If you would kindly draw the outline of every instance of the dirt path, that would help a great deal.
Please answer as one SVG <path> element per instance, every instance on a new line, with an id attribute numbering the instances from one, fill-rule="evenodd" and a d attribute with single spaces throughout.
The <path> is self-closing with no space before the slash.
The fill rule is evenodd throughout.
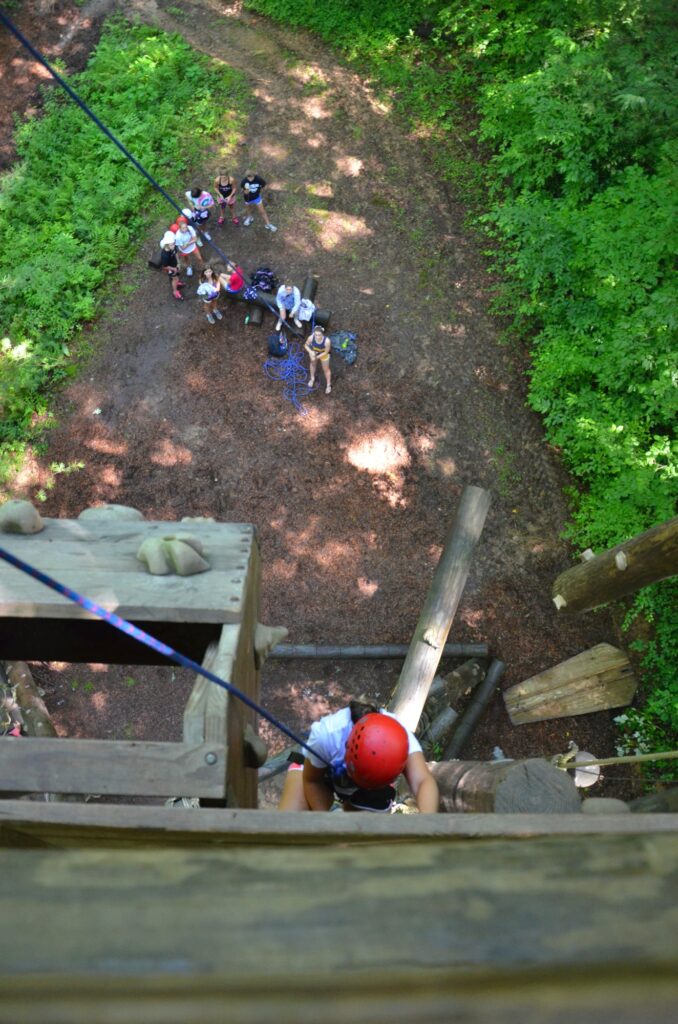
<path id="1" fill-rule="evenodd" d="M 267 179 L 275 196 L 269 212 L 279 231 L 271 236 L 261 225 L 217 228 L 214 236 L 248 271 L 263 262 L 301 282 L 309 269 L 320 275 L 318 302 L 333 311 L 332 327 L 357 331 L 361 352 L 355 368 L 333 364 L 333 395 L 314 394 L 301 417 L 261 371 L 271 319 L 259 331 L 244 326 L 242 308 L 225 310 L 223 324 L 209 327 L 188 287 L 186 304 L 173 303 L 165 282 L 145 265 L 157 239 L 149 239 L 122 276 L 92 337 L 96 355 L 61 400 L 60 424 L 15 490 L 30 496 L 47 480 L 49 463 L 83 461 L 84 469 L 57 477 L 44 507 L 48 515 L 76 516 L 85 505 L 108 501 L 133 505 L 153 519 L 203 514 L 258 525 L 263 557 L 264 620 L 287 625 L 295 642 L 407 642 L 412 632 L 463 485 L 476 484 L 493 491 L 493 505 L 451 639 L 485 641 L 507 664 L 506 686 L 612 636 L 607 615 L 557 621 L 550 599 L 551 580 L 571 558 L 559 536 L 567 515 L 561 487 L 567 482 L 555 454 L 544 445 L 538 418 L 525 409 L 525 361 L 497 343 L 498 325 L 487 313 L 491 285 L 474 240 L 463 228 L 464 210 L 440 189 L 419 139 L 405 137 L 399 124 L 359 80 L 310 37 L 277 29 L 261 19 L 216 2 L 183 5 L 181 22 L 152 0 L 126 3 L 126 12 L 183 34 L 194 46 L 244 71 L 255 97 L 245 142 L 232 169 L 238 176 L 250 165 Z M 168 737 L 177 733 L 186 680 L 159 701 L 156 673 L 115 671 L 101 674 L 83 668 L 39 674 L 58 707 L 60 729 L 74 734 Z M 398 667 L 269 665 L 265 674 L 264 700 L 298 728 L 359 689 L 387 695 Z M 498 699 L 468 753 L 485 758 L 498 743 L 509 756 L 563 751 L 570 736 L 598 754 L 611 753 L 612 731 L 607 714 L 512 730 Z M 208 184 L 217 159 L 198 180 Z"/>

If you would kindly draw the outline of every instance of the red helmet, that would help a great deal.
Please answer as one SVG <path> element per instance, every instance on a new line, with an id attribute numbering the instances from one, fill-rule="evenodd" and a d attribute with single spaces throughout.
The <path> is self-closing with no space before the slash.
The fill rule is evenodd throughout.
<path id="1" fill-rule="evenodd" d="M 173 223 L 169 228 L 168 230 L 175 233 L 177 232 L 179 228 L 177 223 Z"/>
<path id="2" fill-rule="evenodd" d="M 186 224 L 188 223 L 187 219 L 184 215 L 180 215 L 177 219 L 177 224 Z"/>
<path id="3" fill-rule="evenodd" d="M 397 720 L 389 716 L 377 713 L 371 713 L 362 717 L 354 726 L 347 740 L 345 756 L 346 769 L 350 777 L 359 787 L 368 789 L 379 788 L 392 783 L 403 770 L 408 757 L 409 743 L 407 732 Z"/>

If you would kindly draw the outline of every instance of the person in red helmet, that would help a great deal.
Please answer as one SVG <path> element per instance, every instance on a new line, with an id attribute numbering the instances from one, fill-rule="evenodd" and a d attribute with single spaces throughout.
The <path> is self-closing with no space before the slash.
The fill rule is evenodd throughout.
<path id="1" fill-rule="evenodd" d="M 394 783 L 400 774 L 404 774 L 420 812 L 437 813 L 439 806 L 438 786 L 427 766 L 420 744 L 414 735 L 403 727 L 392 714 L 360 699 L 333 714 L 325 716 L 312 726 L 305 755 L 292 755 L 297 758 L 289 767 L 278 808 L 282 811 L 328 811 L 336 798 L 347 811 L 360 810 L 378 812 L 390 812 L 395 794 Z"/>

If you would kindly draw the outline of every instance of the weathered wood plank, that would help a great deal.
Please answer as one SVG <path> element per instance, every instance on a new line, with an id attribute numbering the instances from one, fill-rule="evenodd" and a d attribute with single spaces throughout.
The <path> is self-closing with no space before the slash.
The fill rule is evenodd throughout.
<path id="1" fill-rule="evenodd" d="M 222 622 L 236 621 L 241 614 L 245 574 L 238 571 L 233 574 L 208 572 L 189 577 L 161 576 L 134 573 L 117 573 L 113 576 L 99 571 L 84 571 L 65 569 L 60 573 L 60 582 L 122 617 L 132 620 Z M 8 567 L 13 573 L 11 581 L 6 573 L 0 578 L 0 615 L 30 618 L 91 619 L 96 617 L 77 605 L 12 567 Z"/>
<path id="2" fill-rule="evenodd" d="M 520 842 L 497 839 L 325 846 L 268 847 L 150 850 L 5 850 L 0 856 L 6 917 L 13 925 L 0 933 L 0 975 L 58 972 L 106 975 L 223 973 L 234 979 L 259 978 L 262 968 L 300 978 L 353 966 L 369 973 L 405 964 L 411 969 L 451 968 L 554 969 L 582 965 L 590 972 L 604 966 L 678 964 L 678 904 L 671 897 L 678 884 L 678 835 L 645 836 L 549 837 Z"/>
<path id="3" fill-rule="evenodd" d="M 3 534 L 3 543 L 7 550 L 105 607 L 127 618 L 151 621 L 180 621 L 223 622 L 236 621 L 242 610 L 242 596 L 254 541 L 254 528 L 244 524 L 145 522 L 88 522 L 47 519 L 44 532 L 31 536 Z M 0 566 L 0 616 L 36 618 L 45 617 L 76 619 L 91 617 L 85 611 L 13 567 L 2 562 Z M 212 567 L 209 572 L 190 577 L 151 577 L 135 557 L 143 539 L 170 536 L 193 535 L 202 542 Z"/>
<path id="4" fill-rule="evenodd" d="M 416 730 L 432 682 L 439 664 L 447 637 L 470 570 L 472 556 L 483 529 L 491 499 L 489 493 L 478 487 L 464 487 L 454 522 L 445 540 L 443 551 L 418 621 L 412 641 L 396 687 L 388 707 L 408 729 Z"/>
<path id="5" fill-rule="evenodd" d="M 292 976 L 262 970 L 259 975 L 235 978 L 220 971 L 199 975 L 155 975 L 147 971 L 125 976 L 30 975 L 30 991 L 24 977 L 4 978 L 0 1020 L 5 1024 L 126 1024 L 138 1021 L 143 1011 L 143 1024 L 225 1024 L 224 1008 L 228 1007 L 228 1024 L 261 1024 L 265 1021 L 293 1021 L 298 1024 L 373 1024 L 387 1020 L 391 1024 L 448 1024 L 457 1020 L 469 1024 L 533 1024 L 590 1024 L 593 1007 L 597 1024 L 634 1024 L 646 1020 L 656 1024 L 674 1024 L 678 995 L 674 965 L 625 964 L 622 972 L 612 967 L 587 971 L 577 966 L 548 971 L 537 969 L 413 968 L 402 964 L 369 973 L 347 963 L 335 971 Z"/>
<path id="6" fill-rule="evenodd" d="M 199 747 L 189 747 L 182 744 L 45 738 L 14 739 L 2 737 L 0 741 L 0 791 L 112 795 L 174 796 L 183 795 L 219 798 L 224 796 L 224 766 L 225 750 L 216 744 L 205 744 Z"/>
<path id="7" fill-rule="evenodd" d="M 595 817 L 581 814 L 510 813 L 417 815 L 317 814 L 250 810 L 210 809 L 73 803 L 57 804 L 17 800 L 0 800 L 0 845 L 109 846 L 141 847 L 163 845 L 305 845 L 384 841 L 401 842 L 497 837 L 529 839 L 539 836 L 628 834 L 640 837 L 654 833 L 678 833 L 678 814 L 625 814 Z"/>
<path id="8" fill-rule="evenodd" d="M 185 708 L 183 720 L 183 742 L 188 745 L 195 745 L 206 742 L 226 745 L 226 720 L 229 695 L 227 691 L 198 674 Z M 239 626 L 231 625 L 222 627 L 220 638 L 216 644 L 210 645 L 202 664 L 208 670 L 229 682 L 233 682 L 233 669 L 240 630 Z"/>
<path id="9" fill-rule="evenodd" d="M 503 695 L 507 711 L 514 725 L 563 717 L 574 716 L 627 705 L 632 701 L 637 685 L 631 666 L 625 654 L 611 645 L 603 643 L 506 690 Z"/>

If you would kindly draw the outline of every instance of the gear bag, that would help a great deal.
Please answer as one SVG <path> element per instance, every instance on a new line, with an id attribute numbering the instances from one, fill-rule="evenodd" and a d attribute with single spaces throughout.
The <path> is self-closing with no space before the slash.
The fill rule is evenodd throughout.
<path id="1" fill-rule="evenodd" d="M 357 359 L 358 351 L 356 334 L 348 331 L 338 331 L 329 335 L 331 346 L 331 351 L 342 357 L 348 365 L 353 365 Z"/>

